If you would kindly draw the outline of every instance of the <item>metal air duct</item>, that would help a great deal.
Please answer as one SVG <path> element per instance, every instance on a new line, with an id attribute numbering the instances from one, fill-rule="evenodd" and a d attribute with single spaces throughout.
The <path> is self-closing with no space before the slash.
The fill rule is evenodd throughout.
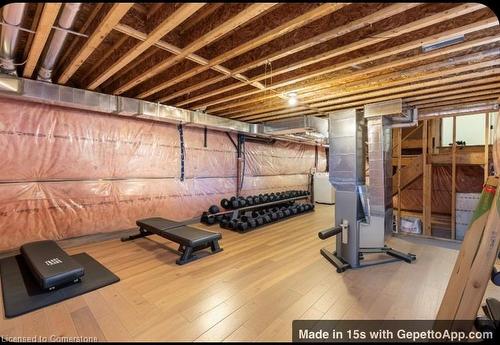
<path id="1" fill-rule="evenodd" d="M 17 76 L 17 73 L 14 61 L 15 49 L 19 33 L 19 27 L 21 23 L 26 5 L 25 3 L 16 3 L 12 4 L 4 5 L 2 12 L 2 19 L 4 24 L 1 31 L 0 42 L 1 46 L 0 51 L 0 70 L 4 73 Z"/>
<path id="2" fill-rule="evenodd" d="M 60 53 L 68 33 L 69 32 L 64 30 L 70 30 L 82 3 L 66 3 L 63 9 L 58 22 L 59 29 L 54 30 L 53 35 L 43 61 L 42 65 L 39 70 L 37 79 L 47 82 L 51 82 L 53 69 Z"/>

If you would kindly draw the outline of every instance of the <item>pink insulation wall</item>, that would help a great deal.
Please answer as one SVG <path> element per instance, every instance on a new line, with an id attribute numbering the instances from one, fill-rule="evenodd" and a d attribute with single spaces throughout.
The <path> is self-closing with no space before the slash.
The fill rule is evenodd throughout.
<path id="1" fill-rule="evenodd" d="M 208 131 L 207 147 L 204 147 L 204 129 L 184 126 L 185 158 L 185 180 L 180 181 L 180 142 L 178 128 L 174 125 L 113 116 L 87 111 L 29 102 L 0 98 L 0 142 L 2 161 L 0 165 L 0 251 L 15 248 L 24 243 L 42 239 L 61 239 L 102 232 L 108 232 L 134 227 L 136 219 L 153 216 L 160 216 L 176 220 L 188 219 L 199 215 L 212 204 L 217 204 L 221 198 L 234 195 L 236 191 L 236 150 L 224 131 Z M 315 166 L 315 146 L 278 142 L 273 145 L 246 143 L 246 167 L 242 194 L 246 195 L 278 190 L 307 188 L 309 171 Z M 324 149 L 318 148 L 317 170 L 325 171 L 326 158 Z"/>

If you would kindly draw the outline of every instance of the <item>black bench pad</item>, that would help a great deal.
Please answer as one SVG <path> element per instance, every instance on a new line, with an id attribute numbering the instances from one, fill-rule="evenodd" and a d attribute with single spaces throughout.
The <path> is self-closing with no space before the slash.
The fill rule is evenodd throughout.
<path id="1" fill-rule="evenodd" d="M 222 251 L 217 241 L 222 238 L 221 234 L 194 228 L 173 221 L 158 217 L 136 220 L 140 233 L 123 238 L 122 241 L 127 241 L 155 234 L 179 244 L 179 252 L 181 252 L 181 257 L 177 260 L 177 264 L 181 265 L 197 259 L 193 252 L 210 247 L 212 253 L 216 253 Z"/>
<path id="2" fill-rule="evenodd" d="M 184 225 L 181 223 L 169 220 L 159 217 L 153 217 L 151 218 L 141 219 L 136 221 L 137 226 L 141 228 L 149 231 L 154 232 L 162 230 L 166 230 L 172 228 L 178 227 Z"/>
<path id="3" fill-rule="evenodd" d="M 53 241 L 48 240 L 29 243 L 22 245 L 20 249 L 23 257 L 39 286 L 43 289 L 51 289 L 64 284 L 74 281 L 78 281 L 84 274 L 84 267 L 71 257 Z"/>

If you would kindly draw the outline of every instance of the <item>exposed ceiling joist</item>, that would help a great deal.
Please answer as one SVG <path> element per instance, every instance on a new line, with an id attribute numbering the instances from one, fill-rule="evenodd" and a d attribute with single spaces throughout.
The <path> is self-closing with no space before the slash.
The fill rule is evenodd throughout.
<path id="1" fill-rule="evenodd" d="M 426 43 L 446 39 L 458 35 L 481 30 L 495 26 L 498 26 L 498 20 L 495 16 L 476 23 L 471 24 L 460 28 L 449 30 L 445 32 L 427 37 L 423 39 L 416 40 L 403 45 L 387 49 L 379 53 L 375 53 L 346 63 L 342 65 L 343 67 L 366 62 L 373 61 L 374 57 L 381 58 L 395 54 L 418 47 Z M 225 102 L 249 96 L 256 95 L 262 91 L 257 90 L 242 92 L 233 95 L 220 98 L 212 101 L 198 104 L 192 108 L 196 109 L 201 107 L 205 108 Z M 302 74 L 272 85 L 266 89 L 275 89 L 295 84 L 301 80 L 306 80 L 315 76 L 316 70 L 311 72 Z M 356 50 L 369 45 L 360 40 L 351 44 L 334 49 L 331 57 L 338 55 L 342 55 L 348 52 Z M 431 19 L 432 24 L 440 17 Z M 391 31 L 379 35 L 390 35 Z M 400 31 L 401 27 L 396 31 L 404 33 L 408 33 L 405 31 Z M 327 69 L 323 69 L 326 74 Z M 214 111 L 218 111 L 221 107 Z M 423 19 L 429 19 L 430 17 Z M 411 32 L 412 30 L 407 31 Z"/>
<path id="2" fill-rule="evenodd" d="M 288 48 L 272 54 L 234 69 L 233 73 L 241 73 L 255 68 L 265 63 L 273 61 L 301 51 L 332 39 L 373 24 L 381 20 L 406 11 L 419 5 L 419 3 L 402 3 L 389 6 L 369 15 L 316 36 Z M 222 76 L 218 76 L 201 83 L 189 87 L 164 97 L 158 101 L 165 102 L 183 95 L 224 80 L 228 78 Z M 176 106 L 182 106 L 196 101 L 200 99 L 193 98 L 182 102 L 177 103 Z"/>
<path id="3" fill-rule="evenodd" d="M 198 67 L 160 84 L 139 94 L 138 97 L 143 98 L 150 96 L 168 87 L 192 77 L 207 70 L 214 65 L 220 64 L 259 46 L 277 38 L 306 24 L 312 22 L 345 6 L 349 3 L 337 4 L 331 3 L 333 4 L 324 4 L 280 26 L 261 35 L 214 58 L 209 61 L 208 65 Z"/>
<path id="4" fill-rule="evenodd" d="M 65 84 L 71 77 L 81 66 L 91 54 L 100 44 L 128 11 L 135 3 L 115 3 L 107 14 L 84 44 L 80 51 L 78 53 L 71 61 L 67 62 L 66 66 L 59 78 L 57 82 L 60 84 Z"/>
<path id="5" fill-rule="evenodd" d="M 229 32 L 249 21 L 263 12 L 276 5 L 275 3 L 262 3 L 260 4 L 253 4 L 232 18 L 196 40 L 192 42 L 179 52 L 179 54 L 167 59 L 161 63 L 145 72 L 133 78 L 114 91 L 115 94 L 121 94 L 172 66 L 183 59 L 190 54 L 213 42 Z"/>
<path id="6" fill-rule="evenodd" d="M 172 14 L 163 20 L 146 38 L 146 39 L 139 43 L 116 61 L 112 65 L 93 80 L 87 87 L 88 89 L 93 90 L 107 80 L 125 66 L 131 62 L 150 47 L 157 43 L 160 39 L 171 31 L 205 5 L 205 3 L 186 3 L 179 8 Z"/>
<path id="7" fill-rule="evenodd" d="M 41 15 L 34 38 L 33 43 L 30 49 L 26 63 L 23 73 L 23 76 L 27 78 L 31 78 L 34 71 L 37 65 L 40 56 L 44 48 L 50 33 L 58 14 L 61 7 L 61 3 L 47 3 L 43 5 L 43 9 Z"/>
<path id="8" fill-rule="evenodd" d="M 362 69 L 356 72 L 345 75 L 335 79 L 329 80 L 328 83 L 332 82 L 339 83 L 344 80 L 358 77 L 362 78 L 369 74 L 386 70 L 390 70 L 394 68 L 406 65 L 412 66 L 412 64 L 440 57 L 440 56 L 468 49 L 479 46 L 497 42 L 500 42 L 500 35 L 495 36 L 490 36 L 450 46 L 436 51 L 432 51 L 428 53 L 419 54 L 405 58 L 400 59 L 377 65 L 368 68 Z M 346 63 L 342 63 L 336 66 L 327 67 L 326 69 L 330 72 L 336 71 L 351 66 L 351 60 Z M 322 100 L 326 100 L 334 95 L 329 95 L 322 97 L 314 97 L 314 101 Z M 269 107 L 272 111 L 280 108 L 280 106 L 273 107 Z M 251 108 L 251 106 L 244 107 L 239 111 Z M 318 74 L 312 74 L 313 76 L 318 75 L 324 72 L 319 70 Z M 224 112 L 223 115 L 230 115 Z M 385 55 L 382 51 L 380 55 Z"/>

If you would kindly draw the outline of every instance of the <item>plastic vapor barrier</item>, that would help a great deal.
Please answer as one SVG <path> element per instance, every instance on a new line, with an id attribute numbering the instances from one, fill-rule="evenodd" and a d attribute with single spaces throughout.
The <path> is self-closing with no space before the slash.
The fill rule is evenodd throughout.
<path id="1" fill-rule="evenodd" d="M 200 128 L 183 126 L 184 153 L 184 180 L 181 180 L 181 144 L 178 126 L 173 125 L 30 102 L 0 98 L 0 146 L 2 150 L 2 162 L 0 169 L 0 251 L 15 248 L 27 242 L 45 239 L 61 239 L 133 228 L 137 219 L 154 216 L 158 216 L 180 221 L 198 216 L 212 204 L 218 204 L 221 198 L 236 195 L 236 149 L 226 133 Z M 308 174 L 315 165 L 315 146 L 278 142 L 274 145 L 246 143 L 245 175 L 242 194 L 246 195 L 288 189 L 306 189 L 308 185 Z M 323 149 L 318 148 L 318 169 L 324 169 L 326 162 Z"/>

